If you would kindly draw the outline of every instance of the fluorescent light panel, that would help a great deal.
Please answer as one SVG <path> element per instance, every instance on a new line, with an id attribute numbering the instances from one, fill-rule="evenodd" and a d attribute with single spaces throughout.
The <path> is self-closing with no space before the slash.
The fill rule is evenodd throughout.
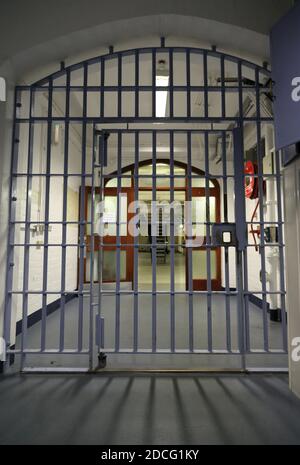
<path id="1" fill-rule="evenodd" d="M 162 118 L 166 117 L 166 109 L 167 105 L 168 91 L 157 91 L 156 94 L 156 117 L 158 118 Z M 169 85 L 169 75 L 157 75 L 156 78 L 156 87 L 168 87 Z"/>

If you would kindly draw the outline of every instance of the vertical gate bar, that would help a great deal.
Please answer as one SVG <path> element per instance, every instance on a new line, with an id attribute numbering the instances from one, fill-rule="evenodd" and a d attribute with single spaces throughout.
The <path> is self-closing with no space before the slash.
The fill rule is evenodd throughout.
<path id="1" fill-rule="evenodd" d="M 259 72 L 259 68 L 256 66 L 255 75 L 256 97 L 257 118 L 256 125 L 257 151 L 258 165 L 259 200 L 260 202 L 260 224 L 261 228 L 260 241 L 261 267 L 261 274 L 263 298 L 263 323 L 264 345 L 264 350 L 269 353 L 269 341 L 268 318 L 267 298 L 266 271 L 265 239 L 264 234 L 265 229 L 264 214 L 264 190 L 263 169 L 263 165 L 261 145 L 261 124 L 260 101 Z"/>
<path id="2" fill-rule="evenodd" d="M 206 254 L 207 276 L 207 311 L 208 333 L 208 348 L 209 352 L 213 352 L 212 318 L 212 294 L 211 271 L 211 226 L 210 203 L 210 175 L 209 152 L 209 133 L 205 131 L 205 186 L 206 208 Z"/>
<path id="3" fill-rule="evenodd" d="M 118 57 L 118 118 L 121 118 L 122 116 L 122 93 L 121 89 L 122 83 L 122 56 L 119 52 Z"/>
<path id="4" fill-rule="evenodd" d="M 193 281 L 193 247 L 190 243 L 187 250 L 188 258 L 188 279 L 189 301 L 189 351 L 192 352 L 194 351 L 194 322 Z M 193 219 L 192 204 L 191 206 L 192 200 L 192 146 L 191 133 L 189 130 L 187 133 L 187 165 L 188 163 L 187 172 L 187 199 L 189 203 L 189 207 L 191 227 L 189 228 L 190 234 L 189 242 L 193 243 Z"/>
<path id="5" fill-rule="evenodd" d="M 170 308 L 170 326 L 171 332 L 170 336 L 171 346 L 171 352 L 175 353 L 176 348 L 175 331 L 175 279 L 175 212 L 174 208 L 175 194 L 174 190 L 175 186 L 174 179 L 174 131 L 170 131 L 170 200 L 171 204 L 170 215 L 170 229 L 171 255 L 170 259 L 171 273 L 171 285 Z"/>
<path id="6" fill-rule="evenodd" d="M 153 154 L 152 158 L 153 162 L 153 184 L 152 207 L 152 215 L 151 213 L 152 221 L 151 229 L 152 241 L 151 245 L 152 267 L 152 351 L 154 354 L 157 350 L 157 279 L 156 275 L 157 267 L 157 231 L 158 227 L 157 220 L 157 169 L 156 165 L 157 153 L 157 142 L 156 131 L 152 131 L 152 148 Z M 155 224 L 155 229 L 153 232 L 153 227 Z"/>
<path id="7" fill-rule="evenodd" d="M 230 285 L 229 255 L 229 247 L 225 245 L 224 249 L 225 261 L 225 283 L 226 295 L 225 299 L 226 307 L 226 333 L 227 349 L 229 352 L 232 350 L 231 339 L 231 310 Z M 227 165 L 227 133 L 223 130 L 222 134 L 223 172 L 223 191 L 224 213 L 224 222 L 228 223 L 229 220 L 228 215 L 228 181 L 227 174 L 228 176 Z"/>
<path id="8" fill-rule="evenodd" d="M 173 67 L 173 51 L 171 48 L 169 51 L 169 79 L 170 91 L 169 95 L 170 107 L 170 118 L 173 118 L 174 116 L 174 93 L 173 88 L 174 84 Z"/>
<path id="9" fill-rule="evenodd" d="M 209 117 L 208 93 L 208 57 L 207 52 L 205 49 L 203 52 L 203 63 L 204 83 L 204 115 L 205 119 L 208 119 Z"/>
<path id="10" fill-rule="evenodd" d="M 235 193 L 235 208 L 236 230 L 237 241 L 236 254 L 236 268 L 237 290 L 238 294 L 237 301 L 238 342 L 239 348 L 241 355 L 242 370 L 246 370 L 245 343 L 245 331 L 244 308 L 243 268 L 243 252 L 247 245 L 247 237 L 245 203 L 244 182 L 244 158 L 243 135 L 241 127 L 238 127 L 233 130 L 234 144 L 234 171 Z"/>
<path id="11" fill-rule="evenodd" d="M 96 147 L 97 137 L 95 133 L 96 127 L 93 123 L 93 142 L 91 158 L 92 177 L 91 182 L 91 216 L 90 214 L 91 222 L 90 226 L 91 232 L 90 255 L 90 300 L 89 323 L 89 367 L 91 371 L 93 368 L 93 359 L 94 337 L 94 273 L 95 251 L 95 206 L 96 202 L 95 175 L 95 165 L 97 164 L 96 155 Z"/>
<path id="12" fill-rule="evenodd" d="M 221 57 L 221 84 L 222 88 L 221 95 L 221 102 L 222 114 L 222 118 L 226 118 L 226 98 L 225 79 L 225 58 L 223 54 Z"/>
<path id="13" fill-rule="evenodd" d="M 69 126 L 70 104 L 70 70 L 68 69 L 66 73 L 66 93 L 65 126 L 64 149 L 64 174 L 63 197 L 63 212 L 62 239 L 62 243 L 61 276 L 61 295 L 60 318 L 60 335 L 59 350 L 61 353 L 64 349 L 65 333 L 65 324 L 66 284 L 66 256 L 67 248 L 66 244 L 67 240 L 67 207 L 68 185 L 68 174 L 69 152 Z"/>
<path id="14" fill-rule="evenodd" d="M 242 253 L 241 257 L 237 256 L 236 260 L 239 260 L 239 268 L 235 271 L 241 270 L 242 276 L 237 276 L 241 283 L 241 290 L 239 294 L 241 313 L 241 346 L 243 351 L 242 358 L 242 368 L 246 370 L 246 348 L 250 347 L 250 331 L 249 308 L 249 294 L 245 295 L 245 291 L 248 287 L 248 227 L 246 224 L 246 211 L 244 185 L 245 187 L 244 162 L 244 111 L 243 88 L 243 80 L 242 61 L 238 59 L 239 115 L 239 124 L 237 129 L 234 134 L 234 140 L 236 144 L 234 148 L 236 156 L 236 161 L 239 172 L 237 176 L 235 171 L 235 190 L 238 182 L 238 188 L 240 191 L 240 197 L 235 197 L 242 199 L 242 202 L 238 202 L 235 206 L 235 216 L 242 219 L 238 223 L 238 229 L 237 234 L 239 238 L 239 249 Z"/>
<path id="15" fill-rule="evenodd" d="M 243 256 L 243 291 L 244 297 L 243 301 L 244 305 L 244 325 L 243 332 L 244 336 L 243 345 L 245 353 L 251 351 L 251 342 L 250 319 L 250 307 L 249 284 L 249 279 L 248 268 L 249 264 L 248 257 L 248 240 L 247 240 L 244 247 Z M 241 139 L 242 147 L 241 149 L 244 154 L 243 132 L 243 128 L 241 125 L 241 133 L 242 131 Z M 246 233 L 248 236 L 248 224 L 245 225 Z M 244 368 L 246 368 L 246 356 L 244 356 Z M 243 195 L 243 202 L 245 208 L 245 195 Z M 240 84 L 240 92 L 242 92 L 242 87 Z M 243 175 L 243 183 L 245 183 L 245 178 Z M 240 108 L 242 108 L 242 103 L 240 103 Z M 246 212 L 245 214 L 245 223 L 246 221 Z M 241 68 L 240 70 L 240 78 L 241 76 Z"/>
<path id="16" fill-rule="evenodd" d="M 11 164 L 10 171 L 9 204 L 9 209 L 7 241 L 7 246 L 8 254 L 7 252 L 6 272 L 5 295 L 4 326 L 4 331 L 3 331 L 6 347 L 8 350 L 12 344 L 11 337 L 12 301 L 13 280 L 14 264 L 14 251 L 15 233 L 16 203 L 13 198 L 17 199 L 17 177 L 12 174 L 17 173 L 19 150 L 20 124 L 16 123 L 17 113 L 17 105 L 22 102 L 20 99 L 22 94 L 19 90 L 15 90 L 14 101 L 14 120 L 12 138 Z M 5 369 L 9 362 L 6 358 Z"/>
<path id="17" fill-rule="evenodd" d="M 246 216 L 245 195 L 245 186 L 244 163 L 244 122 L 243 99 L 242 63 L 241 60 L 238 60 L 238 70 L 239 92 L 239 121 L 238 126 L 233 130 L 234 154 L 234 165 L 235 201 L 235 214 L 237 234 L 239 251 L 244 251 L 248 245 L 247 236 Z"/>
<path id="18" fill-rule="evenodd" d="M 135 353 L 138 352 L 138 340 L 139 318 L 139 295 L 138 291 L 139 287 L 139 272 L 138 268 L 139 252 L 139 237 L 135 230 L 134 243 L 134 309 L 133 334 L 134 338 L 133 343 L 133 348 Z M 137 206 L 139 199 L 139 131 L 135 131 L 135 155 L 134 178 L 134 200 Z"/>
<path id="19" fill-rule="evenodd" d="M 80 248 L 79 257 L 79 295 L 78 318 L 78 352 L 81 352 L 83 348 L 83 323 L 84 301 L 83 290 L 84 292 L 84 265 L 86 244 L 85 243 L 85 231 L 86 227 L 85 220 L 85 198 L 86 194 L 85 190 L 86 184 L 86 156 L 87 134 L 87 124 L 86 120 L 87 114 L 87 65 L 85 62 L 84 67 L 84 80 L 83 103 L 83 112 L 82 135 L 82 156 L 81 175 L 80 218 L 80 231 L 79 250 Z"/>
<path id="20" fill-rule="evenodd" d="M 190 88 L 191 84 L 191 78 L 190 59 L 190 52 L 189 48 L 186 52 L 186 75 L 187 95 L 187 118 L 191 118 L 191 92 Z"/>
<path id="21" fill-rule="evenodd" d="M 155 119 L 156 117 L 156 94 L 157 96 L 156 89 L 156 51 L 154 48 L 152 51 L 152 118 Z"/>
<path id="22" fill-rule="evenodd" d="M 32 201 L 31 197 L 32 187 L 32 178 L 33 156 L 34 125 L 32 120 L 35 96 L 31 87 L 30 92 L 30 102 L 29 115 L 30 119 L 29 124 L 28 151 L 27 174 L 26 199 L 25 227 L 24 250 L 23 279 L 23 291 L 22 314 L 22 324 L 21 347 L 21 372 L 24 369 L 26 361 L 26 355 L 25 351 L 27 347 L 27 329 L 28 307 L 28 295 L 29 273 L 29 258 L 30 248 L 29 244 L 30 240 L 30 229 L 31 211 Z"/>
<path id="23" fill-rule="evenodd" d="M 249 286 L 248 265 L 248 252 L 247 247 L 244 252 L 244 292 L 245 314 L 245 351 L 248 353 L 251 349 L 250 325 L 250 319 L 249 302 L 250 304 L 249 295 Z"/>
<path id="24" fill-rule="evenodd" d="M 99 204 L 101 205 L 99 223 L 99 240 L 98 261 L 98 265 L 97 269 L 98 273 L 98 315 L 99 321 L 101 321 L 102 311 L 102 296 L 103 288 L 102 290 L 103 280 L 103 266 L 104 238 L 103 219 L 105 202 L 104 187 L 104 169 L 102 161 L 100 165 L 99 180 Z M 100 353 L 103 347 L 104 343 L 101 333 L 98 342 L 98 353 Z M 101 156 L 100 151 L 101 148 L 99 143 L 99 160 L 104 160 L 104 155 Z M 103 143 L 101 146 L 103 147 Z"/>
<path id="25" fill-rule="evenodd" d="M 100 105 L 100 116 L 102 120 L 104 118 L 105 108 L 105 92 L 104 88 L 105 84 L 105 59 L 103 58 L 101 58 L 100 65 L 100 74 L 101 86 Z"/>
<path id="26" fill-rule="evenodd" d="M 97 265 L 98 281 L 98 306 L 97 310 L 99 321 L 101 321 L 102 311 L 102 292 L 103 270 L 104 239 L 103 224 L 103 208 L 105 200 L 104 191 L 104 181 L 103 177 L 104 171 L 103 164 L 102 162 L 100 166 L 99 179 L 99 204 L 103 206 L 100 208 L 99 229 L 99 245 Z M 101 57 L 101 74 L 100 78 L 101 82 L 100 112 L 102 120 L 104 118 L 105 110 L 105 59 Z M 98 342 L 98 352 L 100 355 L 104 341 L 101 340 L 102 336 L 100 335 Z M 104 156 L 100 157 L 100 143 L 99 145 L 99 160 L 104 160 Z"/>
<path id="27" fill-rule="evenodd" d="M 120 351 L 120 276 L 121 278 L 120 271 L 121 249 L 121 235 L 120 226 L 121 204 L 122 170 L 121 172 L 122 164 L 122 132 L 118 132 L 118 143 L 117 166 L 117 208 L 116 241 L 117 245 L 116 250 L 116 316 L 115 339 L 115 351 L 118 352 Z"/>
<path id="28" fill-rule="evenodd" d="M 246 370 L 246 354 L 250 349 L 251 344 L 249 304 L 250 304 L 249 290 L 248 257 L 248 227 L 246 223 L 245 187 L 244 162 L 244 111 L 243 88 L 243 82 L 242 61 L 238 60 L 238 67 L 239 95 L 239 115 L 240 121 L 239 126 L 234 137 L 236 144 L 234 149 L 236 156 L 235 165 L 236 163 L 240 172 L 237 179 L 237 171 L 235 171 L 235 190 L 239 189 L 239 193 L 236 195 L 243 199 L 242 202 L 238 202 L 235 207 L 236 220 L 239 217 L 237 234 L 239 238 L 240 246 L 236 259 L 238 264 L 237 269 L 237 273 L 243 267 L 242 277 L 237 274 L 237 279 L 240 283 L 242 296 L 238 295 L 238 300 L 240 301 L 241 315 L 239 313 L 241 329 L 240 327 L 241 339 L 240 346 L 243 350 L 242 359 L 242 368 Z M 243 251 L 240 257 L 240 251 Z M 239 160 L 241 156 L 242 161 Z M 238 181 L 239 186 L 236 185 Z"/>
<path id="29" fill-rule="evenodd" d="M 139 52 L 137 49 L 135 52 L 135 118 L 139 118 L 139 59 L 140 57 Z"/>
<path id="30" fill-rule="evenodd" d="M 285 293 L 286 289 L 285 282 L 285 271 L 284 248 L 283 221 L 282 189 L 281 173 L 280 164 L 280 153 L 275 151 L 276 178 L 277 192 L 278 214 L 278 234 L 280 262 L 280 281 L 281 303 L 282 330 L 283 350 L 287 352 L 288 350 L 287 325 L 286 312 L 286 302 Z"/>
<path id="31" fill-rule="evenodd" d="M 238 321 L 238 338 L 239 350 L 241 354 L 241 364 L 244 371 L 246 370 L 246 361 L 245 346 L 244 323 L 244 308 L 243 275 L 243 255 L 241 251 L 237 249 L 236 252 L 236 260 L 237 280 L 238 302 L 237 301 Z"/>
<path id="32" fill-rule="evenodd" d="M 41 352 L 45 351 L 46 345 L 47 305 L 47 297 L 48 275 L 48 267 L 49 245 L 49 230 L 50 196 L 50 185 L 51 163 L 52 134 L 52 111 L 53 89 L 53 82 L 51 78 L 49 82 L 48 101 L 48 112 L 47 135 L 46 171 L 45 201 L 44 225 L 45 223 L 44 232 L 44 243 L 43 266 L 43 284 L 42 307 L 41 336 Z"/>
<path id="33" fill-rule="evenodd" d="M 242 343 L 243 351 L 244 352 L 250 348 L 250 330 L 249 307 L 249 298 L 248 289 L 249 285 L 248 272 L 248 227 L 246 224 L 245 187 L 244 164 L 244 110 L 243 87 L 243 78 L 242 61 L 238 60 L 239 104 L 239 126 L 234 139 L 237 143 L 235 150 L 237 157 L 237 162 L 241 172 L 238 180 L 241 184 L 239 187 L 240 191 L 240 195 L 243 200 L 242 202 L 237 204 L 235 211 L 236 219 L 241 213 L 242 217 L 242 221 L 238 221 L 238 229 L 237 233 L 239 240 L 243 242 L 240 250 L 243 250 L 243 257 L 239 257 L 235 258 L 241 262 L 240 267 L 244 265 L 243 276 L 240 280 L 242 284 L 243 300 L 241 298 L 240 306 L 242 310 L 242 322 L 243 326 L 241 329 L 243 337 Z M 242 366 L 244 370 L 246 367 L 246 355 L 242 354 Z M 236 171 L 235 174 L 235 190 L 237 185 Z M 240 164 L 241 162 L 238 153 L 242 159 L 243 169 L 242 169 Z M 243 209 L 239 214 L 240 208 Z"/>

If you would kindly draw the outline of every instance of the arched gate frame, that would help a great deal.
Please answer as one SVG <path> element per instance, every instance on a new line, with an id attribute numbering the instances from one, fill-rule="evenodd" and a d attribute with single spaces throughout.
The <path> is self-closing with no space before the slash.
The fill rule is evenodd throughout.
<path id="1" fill-rule="evenodd" d="M 219 355 L 223 368 L 247 369 L 247 357 L 262 355 L 264 362 L 254 362 L 254 366 L 268 366 L 268 356 L 286 357 L 287 349 L 285 297 L 283 220 L 279 155 L 274 153 L 272 167 L 266 173 L 264 148 L 261 143 L 265 125 L 272 127 L 271 100 L 271 77 L 268 70 L 245 60 L 212 50 L 166 46 L 163 39 L 160 47 L 113 52 L 67 67 L 29 86 L 16 87 L 10 199 L 10 207 L 6 289 L 5 333 L 8 360 L 13 356 L 20 357 L 22 371 L 84 371 L 95 368 L 97 352 L 101 353 L 100 364 L 104 362 L 106 355 L 181 355 L 198 357 L 197 368 L 217 367 L 210 361 Z M 132 161 L 134 165 L 134 196 L 137 201 L 139 187 L 140 139 L 150 137 L 153 163 L 152 190 L 154 202 L 160 177 L 156 171 L 156 159 L 160 157 L 158 141 L 162 134 L 168 138 L 170 201 L 174 200 L 175 185 L 180 178 L 174 171 L 177 137 L 184 138 L 189 201 L 196 181 L 192 173 L 192 165 L 197 156 L 194 151 L 193 137 L 201 138 L 204 174 L 202 181 L 206 194 L 205 228 L 207 233 L 205 243 L 207 290 L 197 291 L 193 290 L 193 250 L 188 247 L 188 290 L 177 290 L 174 274 L 175 259 L 174 224 L 171 216 L 170 249 L 170 287 L 166 292 L 157 287 L 155 252 L 152 265 L 152 288 L 146 291 L 139 288 L 138 255 L 138 237 L 122 246 L 121 237 L 122 222 L 120 217 L 122 184 L 126 177 L 123 173 L 123 141 L 129 134 L 132 139 Z M 105 181 L 112 172 L 117 173 L 117 203 L 115 268 L 116 288 L 110 289 L 93 285 L 95 270 L 94 241 L 99 240 L 95 235 L 94 225 L 96 188 L 103 190 Z M 245 133 L 250 127 L 255 135 L 258 193 L 260 202 L 258 219 L 249 221 L 244 192 Z M 258 266 L 261 270 L 261 283 L 252 290 L 249 275 L 249 257 L 253 254 L 255 246 L 247 233 L 250 227 L 260 228 Z M 210 179 L 218 179 L 222 184 L 222 206 L 221 223 L 211 223 L 209 195 Z M 133 289 L 123 289 L 121 285 L 122 247 L 134 247 Z M 223 290 L 212 291 L 211 252 L 216 245 L 223 253 Z M 267 247 L 274 247 L 278 261 L 277 287 L 270 287 L 267 280 Z M 265 222 L 265 185 L 271 181 L 277 209 Z M 126 346 L 122 345 L 123 306 L 126 298 L 131 299 L 130 330 L 126 337 Z M 267 314 L 273 297 L 278 298 L 281 320 L 274 331 Z M 86 228 L 90 228 L 90 285 L 84 285 L 84 264 L 86 257 Z M 168 319 L 167 329 L 160 337 L 159 310 L 163 297 L 167 297 Z M 78 261 L 77 286 L 70 289 L 71 268 L 68 263 L 70 250 L 74 251 Z M 148 336 L 141 337 L 140 326 L 145 301 L 149 303 Z M 222 343 L 214 338 L 216 312 L 215 305 L 223 318 Z M 217 142 L 219 156 L 217 173 L 213 172 L 211 153 L 212 140 Z M 159 94 L 167 92 L 165 114 L 161 115 L 157 108 Z M 92 197 L 90 222 L 86 214 L 86 186 L 90 186 Z M 72 163 L 76 136 L 80 144 L 77 172 Z M 60 197 L 60 218 L 55 218 L 55 191 Z M 109 144 L 114 137 L 114 163 L 109 160 Z M 177 344 L 178 331 L 185 325 L 184 343 Z M 98 258 L 101 271 L 105 247 L 102 241 Z M 162 85 L 156 80 L 159 74 L 168 75 L 168 82 Z M 107 306 L 114 316 L 107 331 Z M 69 316 L 76 320 L 76 327 L 70 343 L 69 327 L 75 328 Z M 78 196 L 74 199 L 73 179 L 80 188 Z M 156 252 L 157 244 L 155 236 L 150 247 Z M 236 274 L 235 286 L 231 287 L 231 274 Z M 266 234 L 273 231 L 276 237 L 270 241 Z M 230 253 L 234 260 L 234 270 L 230 269 Z M 63 147 L 57 156 L 56 148 L 59 144 Z M 260 327 L 260 334 L 255 334 L 255 325 Z M 229 183 L 234 187 L 229 198 Z M 187 360 L 186 369 L 194 367 Z M 77 219 L 75 204 L 79 201 Z M 35 250 L 40 252 L 38 261 Z M 71 301 L 73 311 L 68 310 Z"/>

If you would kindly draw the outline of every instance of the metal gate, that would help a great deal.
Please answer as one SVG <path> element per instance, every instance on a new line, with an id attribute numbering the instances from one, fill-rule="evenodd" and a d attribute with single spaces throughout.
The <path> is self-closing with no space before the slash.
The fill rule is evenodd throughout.
<path id="1" fill-rule="evenodd" d="M 5 328 L 8 362 L 15 356 L 23 371 L 86 371 L 107 366 L 116 369 L 148 368 L 153 369 L 275 369 L 285 367 L 287 362 L 283 222 L 280 155 L 273 151 L 272 83 L 268 69 L 213 50 L 166 47 L 163 39 L 160 47 L 116 52 L 65 68 L 30 86 L 16 87 L 7 270 Z M 145 217 L 151 222 L 142 233 L 144 208 L 151 206 Z M 176 216 L 175 202 L 182 215 Z"/>

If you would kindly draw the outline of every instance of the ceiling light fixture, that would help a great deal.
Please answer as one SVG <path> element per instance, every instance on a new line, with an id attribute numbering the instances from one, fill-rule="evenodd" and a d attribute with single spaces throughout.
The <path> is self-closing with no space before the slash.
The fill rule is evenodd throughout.
<path id="1" fill-rule="evenodd" d="M 156 118 L 162 118 L 166 117 L 167 102 L 168 94 L 168 90 L 164 90 L 160 91 L 156 91 Z M 166 64 L 165 60 L 159 60 L 156 78 L 156 87 L 169 87 L 169 74 L 166 68 Z"/>

